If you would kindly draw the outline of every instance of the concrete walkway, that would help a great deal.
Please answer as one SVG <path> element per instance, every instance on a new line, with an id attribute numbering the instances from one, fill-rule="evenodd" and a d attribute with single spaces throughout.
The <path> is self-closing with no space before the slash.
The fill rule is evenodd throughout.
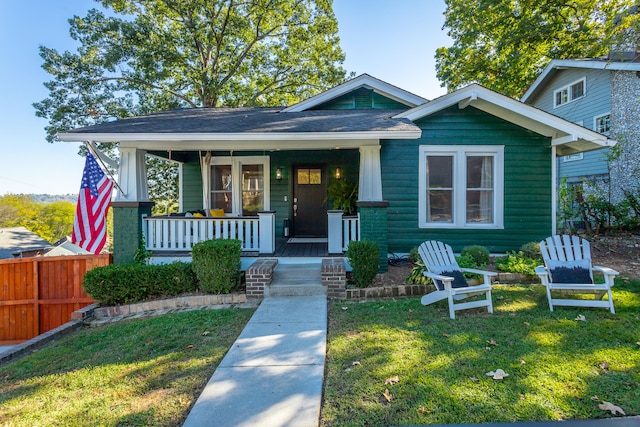
<path id="1" fill-rule="evenodd" d="M 326 343 L 327 321 L 327 303 L 325 295 L 305 296 L 276 296 L 265 298 L 216 370 L 184 423 L 185 427 L 214 426 L 287 426 L 314 427 L 318 425 L 321 405 Z"/>

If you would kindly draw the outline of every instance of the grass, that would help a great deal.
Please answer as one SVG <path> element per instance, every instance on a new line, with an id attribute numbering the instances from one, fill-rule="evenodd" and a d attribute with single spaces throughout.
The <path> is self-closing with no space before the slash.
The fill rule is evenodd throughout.
<path id="1" fill-rule="evenodd" d="M 249 308 L 186 312 L 119 323 L 103 327 L 82 330 L 16 361 L 0 367 L 0 425 L 21 426 L 81 425 L 112 426 L 120 425 L 135 426 L 159 425 L 172 426 L 181 425 L 191 406 L 218 365 L 253 313 Z"/>
<path id="2" fill-rule="evenodd" d="M 419 299 L 360 303 L 336 302 L 329 305 L 328 353 L 321 426 L 357 426 L 410 425 L 605 418 L 613 415 L 598 408 L 599 400 L 613 403 L 630 415 L 640 415 L 640 283 L 619 281 L 614 289 L 617 315 L 613 315 L 603 309 L 558 308 L 553 313 L 549 311 L 543 286 L 494 286 L 494 314 L 490 315 L 480 309 L 458 312 L 456 320 L 449 320 L 447 302 L 443 301 L 427 307 L 421 305 Z M 502 380 L 495 380 L 485 374 L 502 368 L 509 376 Z M 386 380 L 396 376 L 400 382 L 385 384 Z M 385 389 L 391 396 L 391 402 L 384 397 Z M 585 321 L 574 320 L 581 314 L 585 316 Z"/>

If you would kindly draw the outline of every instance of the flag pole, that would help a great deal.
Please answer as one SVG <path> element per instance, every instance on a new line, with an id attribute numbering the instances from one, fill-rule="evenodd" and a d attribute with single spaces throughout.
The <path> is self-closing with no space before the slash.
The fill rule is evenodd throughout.
<path id="1" fill-rule="evenodd" d="M 90 150 L 93 154 L 98 160 L 111 178 L 114 184 L 121 193 L 125 196 L 126 196 L 126 194 L 122 189 L 108 168 L 98 154 L 93 146 L 90 141 L 86 141 L 86 143 Z"/>

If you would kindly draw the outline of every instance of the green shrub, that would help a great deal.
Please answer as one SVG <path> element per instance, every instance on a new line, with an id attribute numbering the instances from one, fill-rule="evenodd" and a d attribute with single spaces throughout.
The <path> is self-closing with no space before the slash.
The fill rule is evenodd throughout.
<path id="1" fill-rule="evenodd" d="M 482 246 L 478 245 L 465 246 L 460 253 L 461 257 L 467 256 L 471 257 L 473 261 L 473 265 L 463 267 L 467 268 L 477 268 L 482 269 L 486 267 L 489 263 L 490 259 L 490 253 L 488 249 Z"/>
<path id="2" fill-rule="evenodd" d="M 241 248 L 242 242 L 237 239 L 216 239 L 202 242 L 195 244 L 192 249 L 192 267 L 199 281 L 199 287 L 202 291 L 210 293 L 219 294 L 228 293 L 239 286 L 240 281 L 241 261 Z"/>
<path id="3" fill-rule="evenodd" d="M 83 279 L 83 287 L 88 294 L 103 305 L 111 305 L 137 302 L 152 297 L 165 297 L 178 295 L 183 293 L 196 291 L 196 278 L 192 271 L 189 263 L 176 262 L 171 264 L 155 265 L 130 264 L 120 265 L 112 265 L 94 268 L 86 273 Z"/>
<path id="4" fill-rule="evenodd" d="M 431 283 L 431 279 L 427 277 L 422 274 L 426 271 L 426 267 L 420 259 L 412 263 L 413 265 L 411 272 L 407 279 L 407 284 L 427 284 Z"/>
<path id="5" fill-rule="evenodd" d="M 346 256 L 353 271 L 353 276 L 356 286 L 363 288 L 371 285 L 376 275 L 379 268 L 378 264 L 379 252 L 379 246 L 373 241 L 363 240 L 361 241 L 351 241 L 347 246 Z"/>
<path id="6" fill-rule="evenodd" d="M 530 242 L 523 245 L 520 250 L 525 257 L 533 259 L 542 262 L 542 257 L 539 242 Z"/>
<path id="7" fill-rule="evenodd" d="M 408 257 L 409 262 L 413 264 L 421 263 L 422 261 L 417 247 L 415 247 L 410 250 Z"/>
<path id="8" fill-rule="evenodd" d="M 496 259 L 496 268 L 501 271 L 506 272 L 523 274 L 530 277 L 535 277 L 535 267 L 541 264 L 539 261 L 525 256 L 523 252 L 519 251 L 520 252 L 512 252 L 507 254 L 507 256 Z"/>

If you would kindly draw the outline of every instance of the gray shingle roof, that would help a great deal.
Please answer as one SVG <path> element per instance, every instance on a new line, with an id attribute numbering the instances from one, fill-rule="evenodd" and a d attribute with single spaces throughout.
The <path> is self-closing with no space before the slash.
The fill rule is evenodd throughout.
<path id="1" fill-rule="evenodd" d="M 51 247 L 50 243 L 23 227 L 11 227 L 9 228 L 0 228 L 0 259 L 8 259 L 13 258 L 13 252 L 44 248 L 45 247 Z"/>
<path id="2" fill-rule="evenodd" d="M 179 133 L 308 133 L 324 132 L 335 133 L 347 132 L 412 131 L 420 129 L 408 119 L 395 119 L 391 117 L 401 112 L 400 110 L 316 110 L 282 113 L 280 108 L 195 108 L 172 110 L 114 121 L 68 131 L 67 134 L 92 134 Z"/>

